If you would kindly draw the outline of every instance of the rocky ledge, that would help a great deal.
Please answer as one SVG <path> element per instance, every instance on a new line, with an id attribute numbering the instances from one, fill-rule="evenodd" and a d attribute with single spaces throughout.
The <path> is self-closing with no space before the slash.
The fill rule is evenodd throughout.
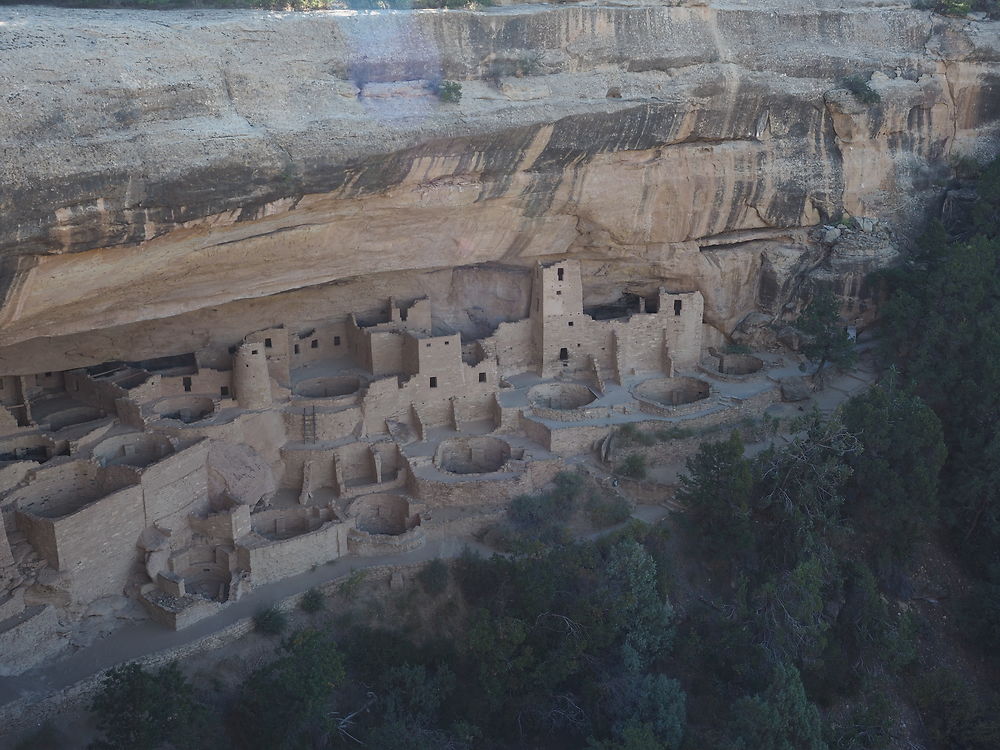
<path id="1" fill-rule="evenodd" d="M 589 302 L 612 302 L 656 284 L 703 291 L 706 321 L 727 337 L 750 312 L 778 315 L 808 275 L 818 270 L 855 296 L 859 315 L 865 315 L 864 273 L 888 260 L 941 194 L 950 157 L 991 155 L 1000 119 L 1000 22 L 940 17 L 899 4 L 827 1 L 786 3 L 721 0 L 687 7 L 641 2 L 522 5 L 473 11 L 279 13 L 211 11 L 67 11 L 24 6 L 0 8 L 0 89 L 2 120 L 0 369 L 10 374 L 64 369 L 116 358 L 138 358 L 187 351 L 281 321 L 328 318 L 396 297 L 432 294 L 442 312 L 441 325 L 470 333 L 525 314 L 529 265 L 539 258 L 569 254 L 583 260 Z M 846 216 L 860 218 L 878 241 L 839 244 L 828 229 Z M 879 99 L 865 104 L 841 86 L 848 75 L 861 75 Z M 461 83 L 461 101 L 443 103 L 432 91 L 442 79 Z"/>

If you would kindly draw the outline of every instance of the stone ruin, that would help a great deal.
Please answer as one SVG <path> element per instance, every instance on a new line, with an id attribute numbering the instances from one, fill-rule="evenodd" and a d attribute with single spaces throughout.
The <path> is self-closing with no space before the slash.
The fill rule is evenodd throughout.
<path id="1" fill-rule="evenodd" d="M 777 393 L 760 358 L 707 351 L 703 346 L 703 299 L 699 291 L 658 291 L 629 310 L 597 319 L 585 313 L 579 262 L 566 260 L 535 267 L 527 318 L 501 323 L 486 337 L 470 341 L 435 324 L 430 299 L 389 300 L 382 319 L 361 321 L 356 317 L 279 326 L 252 332 L 230 346 L 140 362 L 110 362 L 87 368 L 0 378 L 0 658 L 25 669 L 46 651 L 31 652 L 31 644 L 99 599 L 124 595 L 140 602 L 154 620 L 174 629 L 184 627 L 235 601 L 248 590 L 346 555 L 399 554 L 422 544 L 434 508 L 501 503 L 550 481 L 566 457 L 593 450 L 615 425 L 642 420 L 708 422 L 745 400 L 766 403 Z M 728 377 L 757 378 L 754 390 L 734 399 L 720 395 Z"/>

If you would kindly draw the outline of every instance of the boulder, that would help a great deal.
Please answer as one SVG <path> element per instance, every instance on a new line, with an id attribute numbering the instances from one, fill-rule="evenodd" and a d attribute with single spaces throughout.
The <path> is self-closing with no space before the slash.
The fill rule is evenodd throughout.
<path id="1" fill-rule="evenodd" d="M 208 456 L 209 496 L 214 501 L 227 499 L 240 504 L 253 505 L 276 491 L 277 485 L 271 466 L 254 449 L 246 445 L 215 441 L 210 448 Z"/>
<path id="2" fill-rule="evenodd" d="M 780 387 L 782 400 L 786 402 L 797 402 L 807 400 L 811 395 L 811 389 L 807 379 L 799 376 L 795 376 L 780 379 Z"/>

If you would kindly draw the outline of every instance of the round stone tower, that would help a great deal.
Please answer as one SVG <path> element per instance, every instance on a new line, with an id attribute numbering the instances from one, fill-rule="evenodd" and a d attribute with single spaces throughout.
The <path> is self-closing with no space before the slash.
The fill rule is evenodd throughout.
<path id="1" fill-rule="evenodd" d="M 263 342 L 242 343 L 235 355 L 233 367 L 233 382 L 237 401 L 241 408 L 251 410 L 269 408 L 272 404 L 270 378 Z"/>

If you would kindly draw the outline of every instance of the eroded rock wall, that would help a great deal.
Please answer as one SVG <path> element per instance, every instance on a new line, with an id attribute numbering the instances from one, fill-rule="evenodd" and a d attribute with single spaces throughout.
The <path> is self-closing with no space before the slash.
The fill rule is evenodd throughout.
<path id="1" fill-rule="evenodd" d="M 583 260 L 588 303 L 607 301 L 662 285 L 703 291 L 708 322 L 725 334 L 754 309 L 778 315 L 806 271 L 839 267 L 808 229 L 847 214 L 881 219 L 905 235 L 940 194 L 949 156 L 990 155 L 1000 116 L 1000 23 L 943 17 L 878 2 L 742 3 L 721 1 L 694 8 L 658 4 L 523 6 L 483 11 L 336 13 L 54 11 L 27 7 L 0 10 L 0 84 L 4 165 L 0 236 L 4 298 L 0 316 L 0 367 L 5 373 L 60 369 L 115 358 L 142 358 L 237 340 L 250 328 L 370 310 L 389 296 L 434 295 L 441 325 L 475 333 L 526 313 L 528 268 L 536 259 L 568 253 Z M 900 238 L 886 235 L 885 248 L 848 253 L 852 290 L 865 271 L 893 253 Z M 882 101 L 865 106 L 837 85 L 846 74 L 873 74 L 870 84 Z M 462 82 L 462 102 L 444 105 L 424 85 L 442 78 Z"/>

